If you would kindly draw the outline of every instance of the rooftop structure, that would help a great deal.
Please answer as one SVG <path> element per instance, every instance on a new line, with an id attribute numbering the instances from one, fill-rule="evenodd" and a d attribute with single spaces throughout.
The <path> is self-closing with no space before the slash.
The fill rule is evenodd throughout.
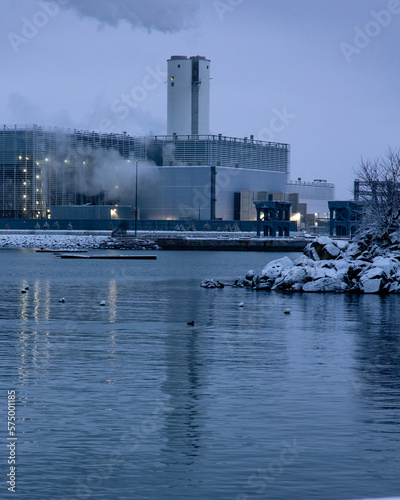
<path id="1" fill-rule="evenodd" d="M 167 82 L 168 86 L 167 97 L 167 135 L 178 134 L 205 135 L 209 134 L 210 83 L 210 61 L 204 57 L 200 56 L 193 56 L 189 58 L 185 56 L 180 56 L 174 55 L 168 61 L 168 78 Z"/>

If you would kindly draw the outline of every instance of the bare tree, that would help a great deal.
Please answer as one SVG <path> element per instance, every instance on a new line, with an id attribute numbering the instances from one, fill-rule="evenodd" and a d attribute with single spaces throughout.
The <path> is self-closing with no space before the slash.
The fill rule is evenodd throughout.
<path id="1" fill-rule="evenodd" d="M 363 237 L 368 236 L 374 239 L 380 239 L 384 238 L 394 231 L 399 229 L 400 203 L 400 154 L 399 150 L 393 150 L 389 149 L 382 157 L 372 160 L 361 160 L 359 167 L 355 171 L 357 177 L 356 184 L 358 188 L 357 198 L 364 203 L 364 213 L 361 227 L 358 234 Z"/>

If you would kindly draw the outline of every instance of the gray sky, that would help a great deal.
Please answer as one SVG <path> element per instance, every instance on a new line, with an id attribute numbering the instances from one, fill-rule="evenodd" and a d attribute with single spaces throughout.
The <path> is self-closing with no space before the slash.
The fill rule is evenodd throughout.
<path id="1" fill-rule="evenodd" d="M 291 144 L 291 179 L 324 179 L 336 183 L 336 198 L 350 198 L 354 169 L 362 157 L 380 156 L 388 147 L 399 147 L 400 0 L 59 0 L 50 2 L 33 0 L 0 0 L 1 12 L 0 20 L 2 73 L 0 81 L 0 111 L 2 123 L 13 124 L 37 123 L 43 125 L 129 133 L 135 135 L 166 133 L 166 60 L 172 55 L 203 55 L 211 60 L 211 133 L 242 137 L 254 134 L 255 138 Z M 128 95 L 131 107 L 124 103 Z"/>

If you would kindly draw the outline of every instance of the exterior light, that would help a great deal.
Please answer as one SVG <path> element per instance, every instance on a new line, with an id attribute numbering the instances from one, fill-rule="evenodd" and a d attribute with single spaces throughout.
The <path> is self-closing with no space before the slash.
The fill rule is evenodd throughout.
<path id="1" fill-rule="evenodd" d="M 26 195 L 24 193 L 23 198 L 26 198 Z"/>
<path id="2" fill-rule="evenodd" d="M 17 157 L 20 159 L 18 160 L 22 160 L 22 156 Z"/>
<path id="3" fill-rule="evenodd" d="M 293 221 L 299 222 L 301 219 L 301 215 L 300 213 L 296 213 L 291 216 L 290 220 Z"/>

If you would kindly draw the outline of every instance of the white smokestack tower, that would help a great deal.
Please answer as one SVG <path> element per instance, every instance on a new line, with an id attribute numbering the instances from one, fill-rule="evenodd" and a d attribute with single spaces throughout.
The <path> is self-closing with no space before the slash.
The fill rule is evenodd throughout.
<path id="1" fill-rule="evenodd" d="M 210 61 L 204 57 L 200 56 L 193 56 L 189 58 L 185 56 L 172 56 L 168 61 L 168 80 L 167 117 L 167 134 L 171 135 L 175 133 L 178 135 L 209 135 L 209 106 L 210 84 Z"/>

